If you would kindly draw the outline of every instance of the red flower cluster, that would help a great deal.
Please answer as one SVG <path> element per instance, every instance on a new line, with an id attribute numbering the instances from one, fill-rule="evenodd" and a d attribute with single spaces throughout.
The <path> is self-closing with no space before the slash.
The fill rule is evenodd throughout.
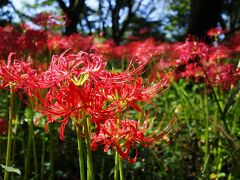
<path id="1" fill-rule="evenodd" d="M 129 156 L 129 153 L 132 146 L 133 146 L 137 143 L 147 146 L 153 142 L 154 138 L 144 135 L 145 130 L 147 129 L 144 127 L 138 127 L 140 126 L 138 122 L 134 120 L 119 120 L 119 124 L 117 119 L 108 119 L 105 123 L 100 125 L 100 131 L 99 133 L 94 135 L 92 139 L 92 149 L 96 149 L 99 145 L 104 145 L 104 152 L 107 152 L 110 147 L 112 146 L 116 148 L 119 153 L 124 159 L 128 159 L 129 162 L 135 162 L 137 157 L 137 150 L 136 152 L 136 156 L 132 160 Z"/>
<path id="2" fill-rule="evenodd" d="M 68 49 L 70 49 L 74 52 L 76 53 L 81 50 L 86 51 L 87 51 L 92 47 L 93 43 L 93 38 L 90 36 L 85 37 L 78 34 L 73 34 L 69 36 L 64 36 L 57 34 L 49 33 L 47 43 L 47 48 L 51 51 L 63 52 L 64 51 Z"/>
<path id="3" fill-rule="evenodd" d="M 160 82 L 150 84 L 144 84 L 143 80 L 139 76 L 144 69 L 146 63 L 135 65 L 133 63 L 123 72 L 112 72 L 106 70 L 106 63 L 100 53 L 87 53 L 82 51 L 76 54 L 69 54 L 66 52 L 58 56 L 53 57 L 48 69 L 44 71 L 39 71 L 35 69 L 33 63 L 15 60 L 12 63 L 13 54 L 10 55 L 7 64 L 1 61 L 0 68 L 0 76 L 5 87 L 10 84 L 15 90 L 19 89 L 19 96 L 23 91 L 29 98 L 26 103 L 42 114 L 37 119 L 35 123 L 39 121 L 42 116 L 48 117 L 45 125 L 46 131 L 49 124 L 55 122 L 61 123 L 60 130 L 60 138 L 64 141 L 64 130 L 70 118 L 79 120 L 81 126 L 81 119 L 85 117 L 89 117 L 91 121 L 95 126 L 96 131 L 92 137 L 92 143 L 93 147 L 100 143 L 100 138 L 103 145 L 109 139 L 114 139 L 114 143 L 108 145 L 114 146 L 123 158 L 127 159 L 128 153 L 130 149 L 135 143 L 148 144 L 155 139 L 146 137 L 144 128 L 139 128 L 138 122 L 134 120 L 120 119 L 126 111 L 132 108 L 142 113 L 144 111 L 136 104 L 139 102 L 146 102 L 151 103 L 151 99 L 158 93 L 165 89 L 168 81 L 167 77 L 163 78 Z M 103 140 L 102 133 L 110 132 Z M 115 128 L 110 131 L 108 123 Z M 121 144 L 122 138 L 128 142 Z M 144 63 L 147 57 L 140 58 Z M 117 131 L 120 135 L 119 137 L 115 136 Z M 123 148 L 127 151 L 123 153 Z"/>
<path id="4" fill-rule="evenodd" d="M 164 56 L 171 56 L 173 49 L 179 45 L 179 43 L 165 43 L 159 42 L 153 39 L 153 38 L 149 38 L 143 41 L 136 41 L 130 42 L 122 45 L 116 46 L 112 40 L 108 40 L 105 42 L 101 44 L 102 43 L 97 43 L 97 45 L 96 45 L 101 51 L 108 59 L 114 59 L 121 60 L 124 58 L 128 59 L 135 56 L 138 57 L 142 55 L 143 54 L 149 57 L 147 61 L 151 61 L 153 58 L 156 62 L 160 59 L 165 59 L 166 57 Z M 141 64 L 143 62 L 139 62 L 139 59 L 135 59 L 136 63 L 140 63 Z"/>
<path id="5" fill-rule="evenodd" d="M 227 64 L 221 60 L 230 56 L 231 52 L 230 50 L 222 46 L 218 47 L 210 47 L 204 43 L 200 43 L 195 41 L 191 41 L 187 40 L 184 44 L 178 47 L 177 52 L 178 57 L 176 60 L 176 80 L 183 77 L 187 79 L 192 78 L 197 82 L 200 80 L 204 80 L 207 84 L 213 86 L 217 85 L 221 85 L 225 89 L 229 88 L 231 84 L 233 84 L 240 79 L 237 68 L 232 64 Z"/>
<path id="6" fill-rule="evenodd" d="M 216 47 L 208 45 L 202 42 L 197 42 L 188 38 L 185 43 L 164 43 L 157 41 L 153 39 L 147 39 L 143 41 L 136 41 L 117 46 L 110 40 L 103 43 L 98 43 L 97 45 L 101 50 L 105 56 L 106 56 L 110 59 L 119 60 L 126 59 L 130 59 L 135 56 L 140 56 L 143 54 L 147 55 L 149 58 L 145 59 L 145 61 L 151 62 L 152 67 L 157 73 L 152 73 L 152 77 L 155 78 L 160 74 L 163 74 L 170 69 L 176 69 L 174 78 L 178 80 L 179 78 L 192 79 L 196 82 L 205 81 L 209 85 L 214 86 L 219 85 L 225 89 L 229 88 L 233 84 L 240 79 L 238 71 L 236 67 L 236 63 L 231 61 L 233 56 L 238 57 L 236 53 L 239 45 L 239 41 L 237 41 L 239 37 L 237 32 L 236 34 L 232 39 L 233 43 L 223 45 L 223 42 Z M 219 29 L 215 29 L 210 32 L 211 34 L 218 35 L 225 32 Z M 141 59 L 135 59 L 136 63 L 142 64 Z"/>
<path id="7" fill-rule="evenodd" d="M 153 124 L 154 120 L 150 123 L 148 118 L 142 125 L 137 120 L 124 119 L 126 120 L 113 119 L 109 119 L 104 122 L 105 123 L 100 125 L 99 132 L 94 134 L 92 138 L 92 142 L 91 146 L 94 151 L 99 145 L 104 145 L 104 152 L 107 152 L 111 148 L 115 147 L 123 159 L 127 159 L 129 162 L 134 163 L 137 158 L 138 152 L 136 149 L 136 154 L 134 158 L 131 158 L 129 155 L 131 149 L 138 143 L 144 146 L 148 146 L 155 142 L 157 142 L 169 134 L 175 125 L 176 121 L 172 119 L 165 129 L 161 129 L 161 122 L 158 128 L 153 132 L 149 134 L 146 132 L 150 129 Z"/>
<path id="8" fill-rule="evenodd" d="M 218 28 L 211 28 L 207 33 L 208 36 L 213 37 L 215 36 L 216 37 L 227 32 L 225 31 L 227 30 L 223 30 L 222 28 L 216 27 Z"/>
<path id="9" fill-rule="evenodd" d="M 48 12 L 42 12 L 38 14 L 37 14 L 35 18 L 34 16 L 31 20 L 34 24 L 39 26 L 43 28 L 44 29 L 54 28 L 61 25 L 61 21 L 65 20 L 64 19 L 64 16 L 56 16 Z"/>
<path id="10" fill-rule="evenodd" d="M 232 50 L 236 53 L 239 53 L 240 51 L 240 31 L 236 31 L 233 36 L 234 37 L 231 37 L 228 43 L 228 44 Z"/>
<path id="11" fill-rule="evenodd" d="M 47 31 L 41 30 L 35 30 L 25 25 L 21 25 L 20 30 L 18 30 L 12 26 L 0 27 L 0 58 L 2 58 L 6 59 L 9 53 L 14 52 L 16 52 L 18 57 L 24 57 L 22 58 L 31 57 L 36 57 L 44 52 L 46 49 L 45 43 L 47 39 Z"/>
<path id="12" fill-rule="evenodd" d="M 74 34 L 69 36 L 62 36 L 58 34 L 54 33 L 49 30 L 41 29 L 34 29 L 29 26 L 25 24 L 21 24 L 18 29 L 12 26 L 0 27 L 0 58 L 6 59 L 11 52 L 15 52 L 17 57 L 25 59 L 33 59 L 42 58 L 42 54 L 46 58 L 48 58 L 49 52 L 58 52 L 62 53 L 66 50 L 71 48 L 73 52 L 77 53 L 81 50 L 87 51 L 92 47 L 93 43 L 93 39 L 91 36 L 85 37 L 78 34 Z M 45 18 L 49 19 L 50 22 L 46 22 L 51 24 L 51 14 L 41 14 L 33 20 L 36 24 L 42 25 L 45 21 L 46 24 Z"/>

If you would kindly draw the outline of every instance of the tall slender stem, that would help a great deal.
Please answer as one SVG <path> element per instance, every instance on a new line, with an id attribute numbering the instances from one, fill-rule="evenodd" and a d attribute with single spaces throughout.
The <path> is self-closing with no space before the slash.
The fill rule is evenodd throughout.
<path id="1" fill-rule="evenodd" d="M 197 178 L 199 179 L 197 180 L 201 180 L 205 178 L 206 176 L 207 178 L 206 173 L 207 167 L 209 159 L 209 152 L 208 154 L 209 149 L 208 145 L 209 141 L 209 127 L 208 116 L 207 103 L 207 99 L 206 88 L 204 85 L 204 92 L 200 100 L 201 100 L 201 109 L 203 113 L 203 118 L 205 122 L 205 144 L 204 153 L 205 153 L 203 161 L 204 163 L 202 169 L 201 176 Z"/>
<path id="2" fill-rule="evenodd" d="M 201 104 L 204 118 L 205 122 L 205 150 L 204 148 L 205 153 L 204 160 L 203 159 L 204 163 L 202 173 L 202 177 L 198 179 L 202 179 L 203 177 L 207 177 L 206 174 L 207 172 L 206 171 L 209 159 L 209 123 L 208 108 L 207 110 L 208 106 L 207 95 L 206 87 L 204 87 L 204 91 L 203 96 L 201 99 Z"/>
<path id="3" fill-rule="evenodd" d="M 40 179 L 43 180 L 44 178 L 44 166 L 45 152 L 45 143 L 46 145 L 45 139 L 45 135 L 43 135 L 42 142 L 42 147 L 41 162 L 41 166 Z"/>
<path id="4" fill-rule="evenodd" d="M 24 180 L 26 180 L 30 177 L 28 177 L 29 175 L 29 171 L 31 167 L 30 165 L 32 146 L 32 137 L 33 133 L 32 118 L 32 113 L 28 118 L 27 116 L 28 120 L 28 139 L 26 151 L 25 161 L 25 165 L 24 170 L 25 168 L 24 176 Z"/>
<path id="5" fill-rule="evenodd" d="M 85 170 L 84 165 L 84 161 L 83 157 L 84 159 L 83 152 L 83 138 L 81 136 L 80 132 L 81 132 L 79 127 L 77 125 L 76 130 L 77 135 L 78 149 L 79 160 L 80 172 L 80 178 L 81 180 L 85 180 Z"/>
<path id="6" fill-rule="evenodd" d="M 118 157 L 119 161 L 119 168 L 120 176 L 120 180 L 124 180 L 123 172 L 122 159 L 119 155 L 119 159 Z"/>
<path id="7" fill-rule="evenodd" d="M 209 77 L 205 69 L 203 64 L 201 62 L 199 63 L 205 75 L 208 82 L 210 83 L 210 87 L 213 93 L 213 95 L 217 104 L 220 114 L 221 114 L 221 118 L 223 122 L 225 129 L 229 135 L 230 131 L 227 124 L 225 117 L 225 114 L 221 107 L 220 102 L 214 89 L 212 86 L 212 82 Z"/>
<path id="8" fill-rule="evenodd" d="M 16 138 L 13 139 L 12 148 L 12 162 L 14 162 L 15 158 L 14 154 L 15 156 L 16 142 Z M 14 131 L 16 135 L 17 134 L 18 124 L 18 120 L 19 118 L 17 113 L 16 115 L 14 127 Z"/>
<path id="9" fill-rule="evenodd" d="M 38 180 L 38 168 L 37 164 L 38 166 L 37 153 L 36 148 L 35 137 L 34 133 L 33 120 L 33 115 L 32 115 L 30 123 L 31 129 L 32 142 L 33 152 L 34 164 L 35 178 L 37 180 Z"/>
<path id="10" fill-rule="evenodd" d="M 115 163 L 114 176 L 114 180 L 118 180 L 119 178 L 119 154 L 116 149 L 115 154 Z"/>
<path id="11" fill-rule="evenodd" d="M 202 107 L 204 112 L 205 124 L 206 131 L 205 132 L 205 144 L 206 142 L 205 147 L 205 161 L 207 157 L 209 152 L 209 122 L 208 111 L 207 107 L 208 107 L 206 87 L 205 86 L 204 91 L 203 104 L 202 102 L 203 107 Z"/>
<path id="12" fill-rule="evenodd" d="M 55 129 L 50 129 L 53 131 L 50 131 L 50 150 L 49 154 L 50 158 L 49 156 L 50 162 L 50 178 L 48 179 L 54 179 L 54 147 L 55 149 L 54 144 L 54 137 L 53 133 L 55 133 L 54 130 Z"/>
<path id="13" fill-rule="evenodd" d="M 10 86 L 10 100 L 9 115 L 8 132 L 7 150 L 6 157 L 6 166 L 9 166 L 10 164 L 11 157 L 9 156 L 11 156 L 12 140 L 12 128 L 13 114 L 14 98 L 13 87 Z M 4 180 L 8 180 L 9 178 L 9 174 L 5 169 L 4 176 Z"/>
<path id="14" fill-rule="evenodd" d="M 90 136 L 89 131 L 90 123 L 89 125 L 90 121 L 89 123 L 88 118 L 85 118 L 83 122 L 84 123 L 85 139 L 86 143 L 87 155 L 87 162 L 88 178 L 90 180 L 94 180 L 94 173 L 93 169 L 92 156 L 90 146 Z"/>

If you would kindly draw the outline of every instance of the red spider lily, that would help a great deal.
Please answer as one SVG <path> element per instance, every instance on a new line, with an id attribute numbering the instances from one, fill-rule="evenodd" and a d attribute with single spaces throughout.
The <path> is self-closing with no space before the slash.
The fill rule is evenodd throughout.
<path id="1" fill-rule="evenodd" d="M 233 36 L 228 42 L 229 47 L 233 50 L 233 52 L 237 53 L 240 52 L 240 31 L 236 31 Z"/>
<path id="2" fill-rule="evenodd" d="M 85 37 L 80 35 L 81 34 L 73 34 L 69 36 L 61 36 L 57 34 L 49 34 L 47 42 L 47 45 L 50 50 L 55 50 L 61 52 L 71 48 L 72 51 L 76 53 L 80 51 L 88 51 L 93 45 L 93 38 L 90 36 Z"/>
<path id="3" fill-rule="evenodd" d="M 109 88 L 103 89 L 102 92 L 104 96 L 111 103 L 107 106 L 107 110 L 108 108 L 121 110 L 127 108 L 125 107 L 129 106 L 133 107 L 136 110 L 141 112 L 141 110 L 135 103 L 139 101 L 140 102 L 149 102 L 152 98 L 152 97 L 165 88 L 166 88 L 167 84 L 168 81 L 166 77 L 163 80 L 154 85 L 150 86 L 144 87 L 143 83 L 142 78 L 138 78 L 133 82 L 128 82 L 120 84 L 116 84 Z"/>
<path id="4" fill-rule="evenodd" d="M 70 117 L 81 118 L 81 114 L 89 115 L 92 122 L 96 123 L 97 128 L 108 119 L 115 119 L 119 113 L 130 107 L 141 112 L 141 108 L 136 105 L 136 102 L 146 102 L 150 103 L 153 96 L 162 91 L 166 86 L 168 81 L 166 77 L 161 81 L 155 84 L 145 85 L 143 83 L 142 78 L 137 78 L 144 69 L 146 62 L 136 67 L 132 64 L 123 72 L 114 74 L 105 70 L 106 64 L 101 54 L 92 53 L 90 54 L 82 51 L 76 54 L 67 54 L 67 50 L 62 55 L 53 57 L 48 69 L 42 72 L 34 69 L 32 63 L 14 60 L 12 64 L 13 54 L 9 55 L 8 64 L 2 63 L 0 70 L 3 81 L 15 86 L 15 88 L 22 89 L 29 98 L 28 104 L 47 118 L 46 129 L 49 123 L 57 122 L 61 122 L 60 133 L 60 138 L 64 140 L 64 129 Z"/>
<path id="5" fill-rule="evenodd" d="M 95 74 L 100 71 L 105 67 L 105 63 L 101 57 L 94 54 L 89 54 L 81 52 L 77 54 L 64 56 L 64 54 L 58 57 L 54 56 L 48 70 L 44 72 L 39 72 L 32 68 L 32 63 L 14 60 L 12 64 L 12 58 L 14 54 L 9 55 L 8 63 L 1 62 L 0 73 L 3 83 L 12 85 L 16 88 L 21 88 L 29 96 L 31 101 L 29 104 L 44 115 L 48 117 L 48 123 L 60 120 L 62 123 L 60 135 L 63 140 L 63 129 L 71 115 L 77 116 L 74 110 L 79 111 L 79 104 L 90 104 L 91 100 L 86 100 L 87 96 L 90 92 L 92 84 L 91 76 L 96 76 Z M 83 89 L 82 87 L 85 82 L 87 82 Z M 79 85 L 81 90 L 76 89 Z M 92 97 L 93 95 L 88 96 Z"/>
<path id="6" fill-rule="evenodd" d="M 6 59 L 9 53 L 15 52 L 17 57 L 27 58 L 29 57 L 33 58 L 40 57 L 49 50 L 52 51 L 54 50 L 60 52 L 60 53 L 70 48 L 76 53 L 82 50 L 89 50 L 93 45 L 93 39 L 91 36 L 85 37 L 81 35 L 77 34 L 73 34 L 69 36 L 62 36 L 55 34 L 50 31 L 39 29 L 34 29 L 25 24 L 21 24 L 21 30 L 17 29 L 11 26 L 4 27 L 4 28 L 0 27 L 0 58 Z M 42 16 L 48 16 L 51 20 L 51 16 L 47 14 L 42 14 L 40 19 L 36 20 L 41 24 L 41 18 L 46 18 Z"/>
<path id="7" fill-rule="evenodd" d="M 209 60 L 217 61 L 221 59 L 225 59 L 230 57 L 233 52 L 233 51 L 228 48 L 227 46 L 220 45 L 217 47 L 210 47 L 210 55 Z"/>
<path id="8" fill-rule="evenodd" d="M 110 59 L 113 59 L 122 60 L 123 58 L 130 59 L 133 57 L 142 57 L 143 55 L 146 57 L 150 57 L 157 51 L 153 51 L 155 50 L 155 41 L 152 39 L 148 39 L 144 41 L 137 41 L 128 43 L 118 46 L 117 46 L 112 42 L 114 41 L 107 41 L 102 44 L 98 43 L 97 45 L 105 56 L 106 56 Z M 142 60 L 151 60 L 149 59 L 136 58 L 134 59 L 133 59 L 135 63 L 141 64 L 142 62 Z"/>
<path id="9" fill-rule="evenodd" d="M 211 28 L 207 33 L 207 35 L 211 37 L 215 36 L 219 36 L 219 35 L 227 33 L 226 32 L 226 30 L 221 29 L 223 28 L 216 27 L 218 28 Z"/>
<path id="10" fill-rule="evenodd" d="M 40 26 L 44 28 L 54 28 L 60 24 L 59 21 L 63 21 L 64 16 L 56 16 L 48 12 L 42 12 L 38 14 L 37 13 L 36 17 L 35 17 L 31 19 L 33 23 Z"/>
<path id="11" fill-rule="evenodd" d="M 14 26 L 7 26 L 5 27 L 0 27 L 0 58 L 6 59 L 11 51 L 12 53 L 14 48 L 15 52 L 16 51 L 20 52 L 21 48 L 21 47 L 18 41 L 17 40 L 21 33 L 17 31 L 17 30 L 12 27 Z"/>
<path id="12" fill-rule="evenodd" d="M 132 160 L 129 156 L 130 150 L 131 147 L 135 146 L 136 143 L 139 143 L 143 145 L 148 145 L 154 141 L 154 139 L 147 137 L 144 136 L 142 129 L 139 129 L 139 124 L 137 121 L 133 120 L 121 120 L 120 119 L 119 124 L 117 119 L 110 119 L 104 122 L 104 124 L 100 125 L 100 131 L 99 133 L 92 136 L 92 141 L 91 146 L 93 150 L 95 149 L 100 145 L 104 145 L 104 152 L 107 152 L 110 147 L 115 147 L 118 152 L 123 159 L 127 159 L 130 162 L 135 162 L 137 158 L 137 152 L 136 155 Z"/>
<path id="13" fill-rule="evenodd" d="M 37 69 L 33 68 L 35 67 L 32 62 L 27 62 L 15 59 L 15 53 L 10 53 L 8 58 L 7 65 L 4 61 L 0 61 L 0 76 L 5 86 L 10 85 L 14 87 L 15 88 L 21 89 L 32 88 L 47 88 L 53 85 L 58 82 L 59 77 L 64 77 L 62 72 L 60 71 L 55 71 L 50 74 L 48 71 L 43 72 L 43 68 Z"/>
<path id="14" fill-rule="evenodd" d="M 21 46 L 21 50 L 26 54 L 30 55 L 32 57 L 37 57 L 45 52 L 47 48 L 46 45 L 46 44 L 48 33 L 48 32 L 44 30 L 36 30 L 25 25 L 22 26 L 23 30 L 23 31 L 21 35 L 17 40 L 20 46 Z"/>
<path id="15" fill-rule="evenodd" d="M 93 80 L 92 75 L 95 79 L 98 71 L 102 71 L 105 66 L 105 63 L 101 57 L 94 54 L 89 54 L 82 52 L 79 53 L 65 56 L 65 53 L 60 56 L 54 56 L 48 70 L 36 76 L 37 80 L 36 84 L 39 87 L 33 86 L 25 86 L 24 91 L 30 98 L 29 104 L 44 115 L 48 117 L 48 122 L 46 125 L 53 122 L 58 121 L 62 123 L 60 130 L 60 136 L 63 140 L 63 134 L 64 128 L 67 123 L 70 116 L 78 117 L 80 111 L 91 112 L 89 108 L 91 104 L 97 105 L 91 101 L 95 101 L 98 96 L 94 90 L 92 86 Z M 103 105 L 103 99 L 102 102 Z"/>
<path id="16" fill-rule="evenodd" d="M 100 80 L 102 81 L 106 81 L 109 83 L 104 85 L 107 85 L 112 86 L 112 85 L 120 83 L 129 82 L 136 79 L 144 70 L 144 69 L 148 62 L 149 57 L 145 56 L 141 56 L 143 57 L 136 57 L 133 59 L 140 59 L 139 61 L 143 62 L 139 64 L 137 64 L 137 67 L 136 67 L 133 62 L 136 60 L 132 60 L 127 68 L 127 69 L 120 73 L 119 72 L 115 73 L 106 71 L 101 72 Z"/>
<path id="17" fill-rule="evenodd" d="M 73 116 L 77 118 L 80 116 L 79 111 L 84 107 L 83 103 L 87 97 L 85 93 L 87 92 L 77 91 L 75 86 L 74 85 L 70 83 L 69 86 L 65 87 L 56 88 L 52 88 L 46 93 L 48 94 L 42 94 L 37 90 L 33 89 L 31 92 L 27 92 L 30 97 L 30 102 L 38 112 L 39 112 L 43 113 L 41 114 L 47 117 L 48 121 L 45 125 L 46 131 L 48 128 L 47 129 L 48 125 L 50 123 L 56 122 L 60 122 L 61 123 L 60 132 L 60 137 L 63 141 L 64 139 L 64 129 L 70 117 Z M 36 125 L 40 117 L 35 121 Z"/>
<path id="18" fill-rule="evenodd" d="M 240 80 L 240 77 L 238 73 L 239 70 L 234 67 L 233 65 L 227 64 L 221 64 L 223 65 L 214 66 L 210 66 L 206 69 L 209 80 L 206 82 L 210 85 L 221 85 L 223 89 L 227 89 L 237 81 Z"/>
<path id="19" fill-rule="evenodd" d="M 32 87 L 36 85 L 36 76 L 37 72 L 33 69 L 32 68 L 32 63 L 22 61 L 14 60 L 13 64 L 12 61 L 12 57 L 16 54 L 12 53 L 11 53 L 8 58 L 8 60 L 7 65 L 5 62 L 1 61 L 0 64 L 0 76 L 5 84 L 6 85 L 11 85 L 18 88 L 27 87 Z"/>
<path id="20" fill-rule="evenodd" d="M 103 79 L 105 80 L 100 82 L 98 81 L 94 81 L 95 83 L 93 93 L 93 98 L 89 102 L 87 106 L 86 104 L 88 114 L 92 115 L 92 122 L 95 122 L 97 124 L 103 122 L 110 117 L 116 117 L 120 113 L 126 109 L 131 107 L 140 112 L 142 112 L 141 108 L 136 105 L 136 102 L 146 102 L 150 103 L 153 96 L 162 91 L 167 87 L 167 83 L 168 81 L 166 77 L 161 81 L 155 84 L 156 85 L 151 85 L 144 87 L 143 83 L 141 78 L 136 78 L 135 81 L 125 81 L 124 78 L 122 83 L 118 82 L 120 81 L 115 82 L 110 79 Z"/>
<path id="21" fill-rule="evenodd" d="M 179 57 L 176 61 L 177 65 L 180 65 L 189 63 L 189 61 L 194 61 L 198 60 L 196 58 L 200 59 L 203 61 L 204 61 L 208 60 L 209 54 L 210 52 L 208 46 L 204 43 L 199 43 L 195 41 L 190 41 L 188 38 L 185 43 L 177 48 L 177 53 L 179 56 Z"/>
<path id="22" fill-rule="evenodd" d="M 4 27 L 5 28 L 0 28 L 0 57 L 6 59 L 9 53 L 14 52 L 16 53 L 17 57 L 30 57 L 28 56 L 34 57 L 38 57 L 45 52 L 47 48 L 46 43 L 48 31 L 39 30 L 35 30 L 25 25 L 21 25 L 22 29 L 20 31 L 18 28 L 18 30 L 10 26 Z"/>
<path id="23" fill-rule="evenodd" d="M 112 51 L 116 45 L 113 40 L 106 40 L 104 43 L 96 42 L 95 45 L 102 53 L 106 58 L 107 59 L 119 59 L 119 56 L 114 54 L 116 53 L 113 51 Z"/>
<path id="24" fill-rule="evenodd" d="M 59 43 L 61 42 L 62 36 L 58 34 L 50 34 L 48 37 L 47 42 L 47 46 L 50 51 L 56 50 L 59 49 Z"/>
<path id="25" fill-rule="evenodd" d="M 152 57 L 156 61 L 158 61 L 169 56 L 175 58 L 174 53 L 175 55 L 174 49 L 180 45 L 182 43 L 162 43 L 157 41 L 152 38 L 148 38 L 148 39 L 141 41 L 136 41 L 117 46 L 110 40 L 108 40 L 103 43 L 97 43 L 97 47 L 100 49 L 104 56 L 108 57 L 108 59 L 121 60 L 124 58 L 128 60 L 130 59 L 135 63 L 139 64 L 143 63 L 142 60 L 146 60 L 150 61 Z M 144 56 L 149 58 L 145 59 L 138 58 L 134 59 L 131 59 L 133 57 L 140 57 Z"/>
<path id="26" fill-rule="evenodd" d="M 171 131 L 176 121 L 171 121 L 165 129 L 161 130 L 162 120 L 157 129 L 148 135 L 147 136 L 147 131 L 152 128 L 153 120 L 149 126 L 148 119 L 141 126 L 138 121 L 126 119 L 124 120 L 113 119 L 109 119 L 105 121 L 105 123 L 100 125 L 100 131 L 92 136 L 91 149 L 96 150 L 99 145 L 104 145 L 104 152 L 107 152 L 109 148 L 115 148 L 122 158 L 132 163 L 136 162 L 138 153 L 136 149 L 136 154 L 133 159 L 129 157 L 130 149 L 135 148 L 136 144 L 140 144 L 144 146 L 149 146 L 155 142 L 159 142 L 159 140 L 168 135 Z"/>
<path id="27" fill-rule="evenodd" d="M 177 53 L 179 56 L 177 60 L 176 61 L 177 68 L 176 69 L 176 77 L 177 79 L 183 77 L 189 79 L 189 77 L 194 77 L 196 82 L 201 76 L 202 78 L 203 74 L 203 73 L 200 63 L 206 65 L 208 62 L 210 52 L 208 47 L 207 45 L 203 43 L 199 43 L 195 41 L 191 42 L 188 38 L 185 43 L 177 48 Z"/>
<path id="28" fill-rule="evenodd" d="M 179 47 L 178 52 L 180 56 L 176 62 L 178 66 L 176 70 L 176 78 L 184 77 L 188 79 L 192 76 L 196 82 L 200 79 L 204 79 L 207 84 L 212 86 L 219 85 L 223 84 L 222 88 L 226 89 L 239 78 L 233 74 L 236 74 L 236 70 L 233 65 L 225 64 L 220 62 L 221 58 L 226 58 L 230 56 L 231 51 L 226 48 L 222 46 L 216 47 L 210 47 L 203 43 L 191 42 L 188 39 L 185 44 Z M 220 50 L 223 49 L 223 51 Z"/>
<path id="29" fill-rule="evenodd" d="M 150 57 L 153 53 L 155 46 L 155 41 L 152 39 L 148 39 L 144 41 L 138 41 L 127 43 L 122 45 L 116 46 L 113 41 L 109 40 L 101 44 L 102 43 L 98 43 L 97 46 L 106 57 L 108 57 L 108 59 L 122 60 L 123 58 L 130 59 L 132 58 L 130 57 L 137 57 L 148 56 Z M 141 64 L 141 61 L 138 60 L 145 60 L 140 58 L 141 59 L 135 58 L 137 59 L 133 59 L 135 63 L 137 63 Z"/>

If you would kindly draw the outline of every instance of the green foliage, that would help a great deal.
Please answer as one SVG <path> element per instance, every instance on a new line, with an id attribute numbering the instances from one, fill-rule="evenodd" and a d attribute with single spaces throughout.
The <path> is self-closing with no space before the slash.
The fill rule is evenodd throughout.
<path id="1" fill-rule="evenodd" d="M 190 7 L 190 0 L 181 0 L 179 1 L 175 0 L 171 0 L 167 2 L 168 4 L 168 9 L 169 13 L 167 14 L 165 19 L 166 23 L 164 24 L 164 28 L 167 32 L 172 34 L 171 39 L 181 39 L 185 34 L 189 23 Z"/>
<path id="2" fill-rule="evenodd" d="M 1 166 L 5 171 L 15 173 L 21 176 L 21 171 L 18 169 L 13 167 L 2 165 L 4 164 L 0 164 Z"/>

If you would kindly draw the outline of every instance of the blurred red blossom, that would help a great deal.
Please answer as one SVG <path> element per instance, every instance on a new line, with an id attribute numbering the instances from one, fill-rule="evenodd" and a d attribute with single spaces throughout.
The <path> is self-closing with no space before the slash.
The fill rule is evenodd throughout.
<path id="1" fill-rule="evenodd" d="M 208 46 L 207 44 L 199 42 L 187 40 L 184 44 L 177 49 L 178 57 L 176 61 L 176 71 L 175 75 L 176 79 L 185 77 L 186 79 L 193 78 L 197 82 L 200 80 L 204 80 L 208 85 L 213 86 L 219 85 L 226 89 L 230 87 L 230 85 L 234 84 L 239 78 L 237 74 L 236 67 L 232 64 L 227 64 L 220 60 L 225 58 L 229 58 L 232 52 L 229 48 L 223 46 L 215 47 Z"/>
<path id="2" fill-rule="evenodd" d="M 80 51 L 80 50 L 84 51 L 88 51 L 93 45 L 93 38 L 90 36 L 85 37 L 80 35 L 81 34 L 73 34 L 69 36 L 64 36 L 57 34 L 49 34 L 47 41 L 47 46 L 49 50 L 53 51 L 53 50 L 57 51 L 62 52 L 68 49 L 70 49 L 74 52 L 76 53 Z"/>
<path id="3" fill-rule="evenodd" d="M 207 35 L 211 37 L 215 36 L 219 36 L 219 35 L 227 33 L 225 32 L 227 31 L 219 27 L 216 28 L 211 28 L 207 33 Z"/>
<path id="4" fill-rule="evenodd" d="M 64 19 L 66 17 L 62 16 L 57 16 L 48 12 L 41 12 L 31 19 L 34 24 L 39 25 L 39 26 L 45 28 L 43 29 L 50 28 L 55 28 L 57 26 L 61 25 L 61 23 Z"/>
<path id="5" fill-rule="evenodd" d="M 240 31 L 236 31 L 233 35 L 229 40 L 227 43 L 231 49 L 232 49 L 234 53 L 239 53 L 240 51 Z"/>

